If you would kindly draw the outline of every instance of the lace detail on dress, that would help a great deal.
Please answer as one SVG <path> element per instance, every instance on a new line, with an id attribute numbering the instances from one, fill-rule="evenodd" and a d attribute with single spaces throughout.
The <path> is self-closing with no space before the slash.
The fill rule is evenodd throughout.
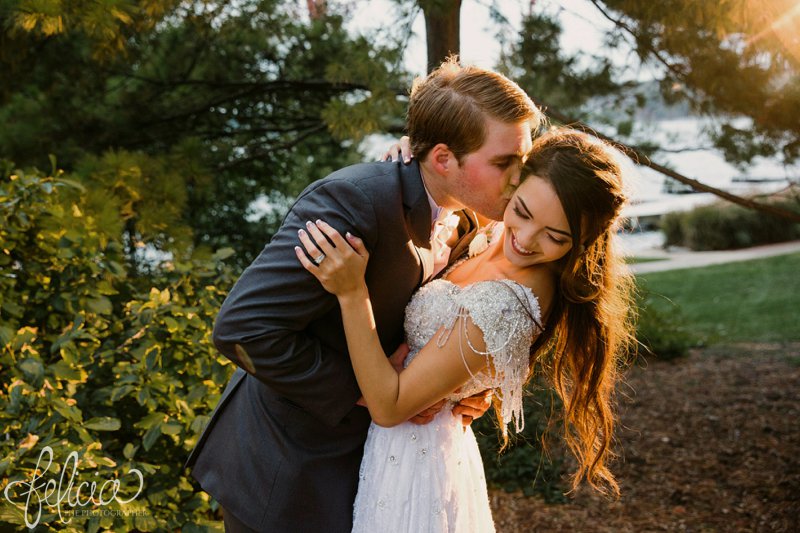
<path id="1" fill-rule="evenodd" d="M 525 427 L 522 412 L 522 395 L 529 368 L 529 350 L 534 336 L 540 332 L 541 316 L 538 300 L 528 288 L 510 280 L 481 281 L 462 288 L 446 280 L 440 279 L 427 284 L 413 298 L 406 311 L 406 333 L 411 352 L 405 363 L 409 364 L 418 351 L 431 339 L 439 328 L 444 326 L 444 330 L 434 340 L 441 347 L 457 328 L 461 350 L 469 349 L 488 358 L 487 369 L 473 376 L 471 380 L 461 388 L 458 395 L 452 395 L 447 398 L 454 402 L 488 388 L 494 389 L 502 401 L 501 413 L 503 434 L 506 435 L 506 425 L 513 421 L 515 431 L 520 432 Z M 467 333 L 468 318 L 483 332 L 486 351 L 477 350 Z"/>
<path id="2" fill-rule="evenodd" d="M 538 301 L 529 289 L 509 280 L 479 282 L 467 287 L 455 298 L 459 307 L 456 321 L 449 329 L 460 323 L 459 333 L 463 360 L 464 343 L 474 352 L 487 358 L 487 370 L 479 377 L 473 376 L 473 380 L 494 389 L 501 400 L 501 427 L 504 437 L 507 433 L 507 425 L 513 421 L 515 431 L 519 433 L 524 429 L 524 422 L 522 402 L 523 388 L 529 372 L 529 351 L 534 335 L 540 331 L 540 311 Z M 483 332 L 486 351 L 477 350 L 468 336 L 468 318 Z"/>

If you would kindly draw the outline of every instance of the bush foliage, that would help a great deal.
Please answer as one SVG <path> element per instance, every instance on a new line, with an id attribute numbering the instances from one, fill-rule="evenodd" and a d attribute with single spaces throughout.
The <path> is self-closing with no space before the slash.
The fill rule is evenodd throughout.
<path id="1" fill-rule="evenodd" d="M 529 384 L 523 402 L 525 425 L 523 432 L 516 434 L 509 427 L 509 443 L 503 450 L 498 452 L 502 438 L 495 416 L 490 413 L 474 421 L 472 425 L 480 448 L 488 484 L 510 492 L 520 490 L 527 495 L 539 494 L 549 503 L 566 501 L 565 493 L 568 489 L 564 476 L 568 472 L 564 462 L 566 452 L 557 440 L 559 429 L 553 414 L 561 407 L 560 400 L 552 389 L 545 384 L 543 379 L 534 378 Z"/>
<path id="2" fill-rule="evenodd" d="M 208 523 L 212 502 L 191 484 L 182 467 L 232 371 L 231 365 L 217 354 L 209 336 L 214 317 L 233 278 L 222 262 L 228 252 L 223 251 L 210 258 L 167 262 L 152 269 L 147 280 L 131 276 L 119 231 L 122 224 L 108 224 L 109 212 L 94 212 L 83 185 L 65 177 L 6 170 L 0 178 L 0 370 L 4 378 L 0 392 L 0 421 L 5 439 L 0 439 L 0 473 L 3 488 L 16 481 L 1 509 L 0 521 L 23 527 L 27 491 L 43 449 L 52 449 L 52 466 L 45 455 L 40 463 L 38 489 L 27 506 L 29 524 L 37 520 L 38 498 L 42 506 L 38 522 L 49 530 L 81 531 L 116 530 L 156 531 L 165 529 L 200 530 Z M 124 506 L 116 500 L 102 507 L 87 505 L 91 485 L 82 486 L 81 505 L 55 505 L 57 497 L 43 490 L 49 479 L 57 484 L 62 471 L 67 472 L 59 490 L 64 494 L 74 468 L 74 490 L 82 481 L 97 482 L 96 499 L 104 480 L 120 480 L 119 500 L 127 500 L 136 494 L 140 484 L 132 469 L 140 470 L 144 483 L 142 493 Z M 104 514 L 69 516 L 72 509 L 111 511 Z M 77 464 L 65 464 L 71 452 L 77 452 Z"/>
<path id="3" fill-rule="evenodd" d="M 639 344 L 639 355 L 652 356 L 664 360 L 669 360 L 687 355 L 689 348 L 700 344 L 700 339 L 690 332 L 680 307 L 666 298 L 657 294 L 640 288 L 638 305 L 639 311 L 636 336 Z"/>
<path id="4" fill-rule="evenodd" d="M 665 235 L 665 246 L 683 246 L 696 251 L 734 249 L 792 240 L 800 238 L 800 224 L 792 223 L 782 219 L 736 205 L 720 202 L 709 205 L 698 207 L 690 211 L 669 213 L 662 218 L 661 228 Z M 794 199 L 772 200 L 776 206 L 800 212 L 800 204 Z"/>

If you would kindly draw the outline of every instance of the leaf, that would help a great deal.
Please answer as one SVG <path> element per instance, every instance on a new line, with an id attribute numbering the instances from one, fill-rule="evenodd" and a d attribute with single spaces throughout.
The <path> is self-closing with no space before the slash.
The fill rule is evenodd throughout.
<path id="1" fill-rule="evenodd" d="M 222 261 L 230 257 L 236 253 L 235 249 L 228 247 L 222 248 L 218 250 L 212 255 L 212 259 L 216 261 Z"/>
<path id="2" fill-rule="evenodd" d="M 8 345 L 11 341 L 15 335 L 14 330 L 4 325 L 0 325 L 0 347 L 4 347 Z"/>
<path id="3" fill-rule="evenodd" d="M 98 533 L 100 526 L 100 518 L 96 516 L 92 516 L 89 520 L 87 526 L 87 530 L 86 528 L 87 533 Z"/>
<path id="4" fill-rule="evenodd" d="M 107 315 L 112 313 L 113 309 L 112 303 L 108 298 L 104 296 L 99 297 L 88 300 L 87 305 L 89 309 L 96 314 Z"/>
<path id="5" fill-rule="evenodd" d="M 174 333 L 179 330 L 179 326 L 178 322 L 174 319 L 170 317 L 165 317 L 164 322 L 167 327 L 168 332 L 173 333 Z"/>
<path id="6" fill-rule="evenodd" d="M 23 307 L 16 303 L 9 300 L 7 300 L 2 303 L 2 309 L 6 311 L 10 316 L 17 318 L 21 318 L 24 311 Z"/>
<path id="7" fill-rule="evenodd" d="M 62 178 L 54 178 L 53 181 L 73 188 L 78 190 L 80 193 L 84 194 L 88 191 L 82 184 L 76 181 L 68 179 Z"/>
<path id="8" fill-rule="evenodd" d="M 49 366 L 49 369 L 52 373 L 54 377 L 72 382 L 85 382 L 88 376 L 87 372 L 81 368 L 77 368 L 73 367 L 64 360 L 61 360 Z"/>
<path id="9" fill-rule="evenodd" d="M 130 460 L 131 459 L 135 456 L 135 454 L 138 449 L 139 448 L 131 443 L 127 443 L 124 448 L 123 450 L 123 454 L 126 458 Z"/>
<path id="10" fill-rule="evenodd" d="M 116 8 L 112 8 L 111 13 L 114 17 L 123 23 L 127 25 L 132 23 L 132 19 L 130 15 Z"/>
<path id="11" fill-rule="evenodd" d="M 29 32 L 33 30 L 36 26 L 39 20 L 39 16 L 37 14 L 29 13 L 21 13 L 17 15 L 17 24 L 25 30 Z"/>
<path id="12" fill-rule="evenodd" d="M 142 387 L 137 394 L 137 402 L 141 405 L 146 405 L 147 401 L 150 400 L 151 396 L 149 387 Z"/>
<path id="13" fill-rule="evenodd" d="M 111 401 L 113 402 L 117 401 L 130 393 L 136 389 L 135 385 L 125 384 L 127 385 L 118 386 L 113 388 L 111 394 Z"/>
<path id="14" fill-rule="evenodd" d="M 100 431 L 115 431 L 121 428 L 121 422 L 118 418 L 108 417 L 96 417 L 90 419 L 83 424 L 85 428 Z"/>
<path id="15" fill-rule="evenodd" d="M 109 271 L 116 276 L 118 276 L 125 273 L 125 268 L 117 262 L 113 261 L 108 261 L 107 266 Z"/>
<path id="16" fill-rule="evenodd" d="M 145 354 L 147 349 L 147 345 L 141 345 L 129 351 L 131 352 L 130 353 L 136 361 L 141 361 Z"/>
<path id="17" fill-rule="evenodd" d="M 96 464 L 113 468 L 117 467 L 117 462 L 111 458 L 106 456 L 95 457 Z"/>
<path id="18" fill-rule="evenodd" d="M 207 533 L 216 532 L 220 531 L 218 524 L 218 522 L 214 523 L 210 522 L 206 520 L 199 520 L 195 518 L 198 523 L 188 523 L 183 525 L 181 529 L 181 533 Z"/>
<path id="19" fill-rule="evenodd" d="M 4 502 L 0 507 L 0 523 L 15 524 L 22 526 L 25 524 L 25 518 L 23 510 L 17 507 L 16 505 Z"/>
<path id="20" fill-rule="evenodd" d="M 177 408 L 179 409 L 182 415 L 191 418 L 189 419 L 196 417 L 193 409 L 189 407 L 188 403 L 182 399 L 176 399 L 175 403 Z"/>
<path id="21" fill-rule="evenodd" d="M 152 531 L 157 529 L 158 524 L 153 516 L 149 515 L 141 515 L 137 514 L 134 518 L 134 522 L 136 529 L 143 531 Z"/>
<path id="22" fill-rule="evenodd" d="M 161 423 L 152 427 L 146 432 L 143 438 L 143 445 L 145 450 L 149 451 L 152 446 L 161 435 Z"/>
<path id="23" fill-rule="evenodd" d="M 172 421 L 161 425 L 161 430 L 163 434 L 172 435 L 178 435 L 182 431 L 183 427 L 181 423 L 174 421 Z"/>
<path id="24" fill-rule="evenodd" d="M 205 415 L 198 415 L 192 422 L 190 428 L 195 434 L 201 433 L 210 419 L 210 417 Z"/>
<path id="25" fill-rule="evenodd" d="M 40 360 L 28 358 L 20 362 L 18 366 L 30 381 L 36 381 L 42 377 L 44 373 L 44 368 Z"/>
<path id="26" fill-rule="evenodd" d="M 30 449 L 34 447 L 39 440 L 39 436 L 29 433 L 27 437 L 20 442 L 19 449 Z"/>
<path id="27" fill-rule="evenodd" d="M 48 16 L 42 18 L 42 33 L 48 36 L 58 34 L 63 32 L 63 21 L 62 17 L 58 16 Z"/>
<path id="28" fill-rule="evenodd" d="M 135 427 L 143 429 L 150 429 L 156 425 L 161 423 L 167 420 L 167 415 L 161 412 L 154 412 L 147 415 L 138 422 L 134 424 Z"/>
<path id="29" fill-rule="evenodd" d="M 123 385 L 118 387 L 114 387 L 111 391 L 111 401 L 114 402 L 123 398 L 135 390 L 136 390 L 136 385 Z"/>
<path id="30" fill-rule="evenodd" d="M 67 405 L 63 400 L 54 400 L 53 408 L 67 420 L 79 424 L 82 419 L 82 413 L 80 409 L 74 406 Z M 81 425 L 75 428 L 78 431 L 85 431 Z"/>
<path id="31" fill-rule="evenodd" d="M 156 345 L 151 347 L 147 352 L 145 356 L 145 365 L 148 370 L 153 370 L 158 362 L 160 361 L 160 346 Z"/>

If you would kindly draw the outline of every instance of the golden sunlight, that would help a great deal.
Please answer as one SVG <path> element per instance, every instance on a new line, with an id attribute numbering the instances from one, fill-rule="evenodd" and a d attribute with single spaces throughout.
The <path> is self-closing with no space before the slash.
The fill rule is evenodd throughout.
<path id="1" fill-rule="evenodd" d="M 800 62 L 800 0 L 756 0 L 748 2 L 748 10 L 753 18 L 764 20 L 764 25 L 763 29 L 748 39 L 747 44 L 752 45 L 773 35 L 782 49 L 781 52 L 796 62 Z"/>

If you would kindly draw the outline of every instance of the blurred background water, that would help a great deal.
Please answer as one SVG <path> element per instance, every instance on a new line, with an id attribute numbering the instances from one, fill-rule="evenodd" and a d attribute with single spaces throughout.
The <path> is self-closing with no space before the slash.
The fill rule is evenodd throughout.
<path id="1" fill-rule="evenodd" d="M 707 149 L 693 151 L 661 152 L 653 156 L 653 160 L 682 174 L 711 186 L 742 196 L 747 196 L 772 193 L 785 189 L 792 184 L 797 184 L 800 176 L 800 166 L 785 166 L 769 158 L 757 158 L 748 168 L 738 168 L 725 161 L 720 152 Z M 653 231 L 652 224 L 646 222 L 666 213 L 686 210 L 720 200 L 712 193 L 696 193 L 688 187 L 647 167 L 628 161 L 631 190 L 631 204 L 623 211 L 632 223 L 632 229 L 620 233 L 627 252 L 634 254 L 659 247 L 663 244 L 663 234 L 659 231 Z M 667 147 L 691 146 L 703 141 L 704 120 L 688 116 L 653 122 L 651 130 L 653 140 Z"/>

